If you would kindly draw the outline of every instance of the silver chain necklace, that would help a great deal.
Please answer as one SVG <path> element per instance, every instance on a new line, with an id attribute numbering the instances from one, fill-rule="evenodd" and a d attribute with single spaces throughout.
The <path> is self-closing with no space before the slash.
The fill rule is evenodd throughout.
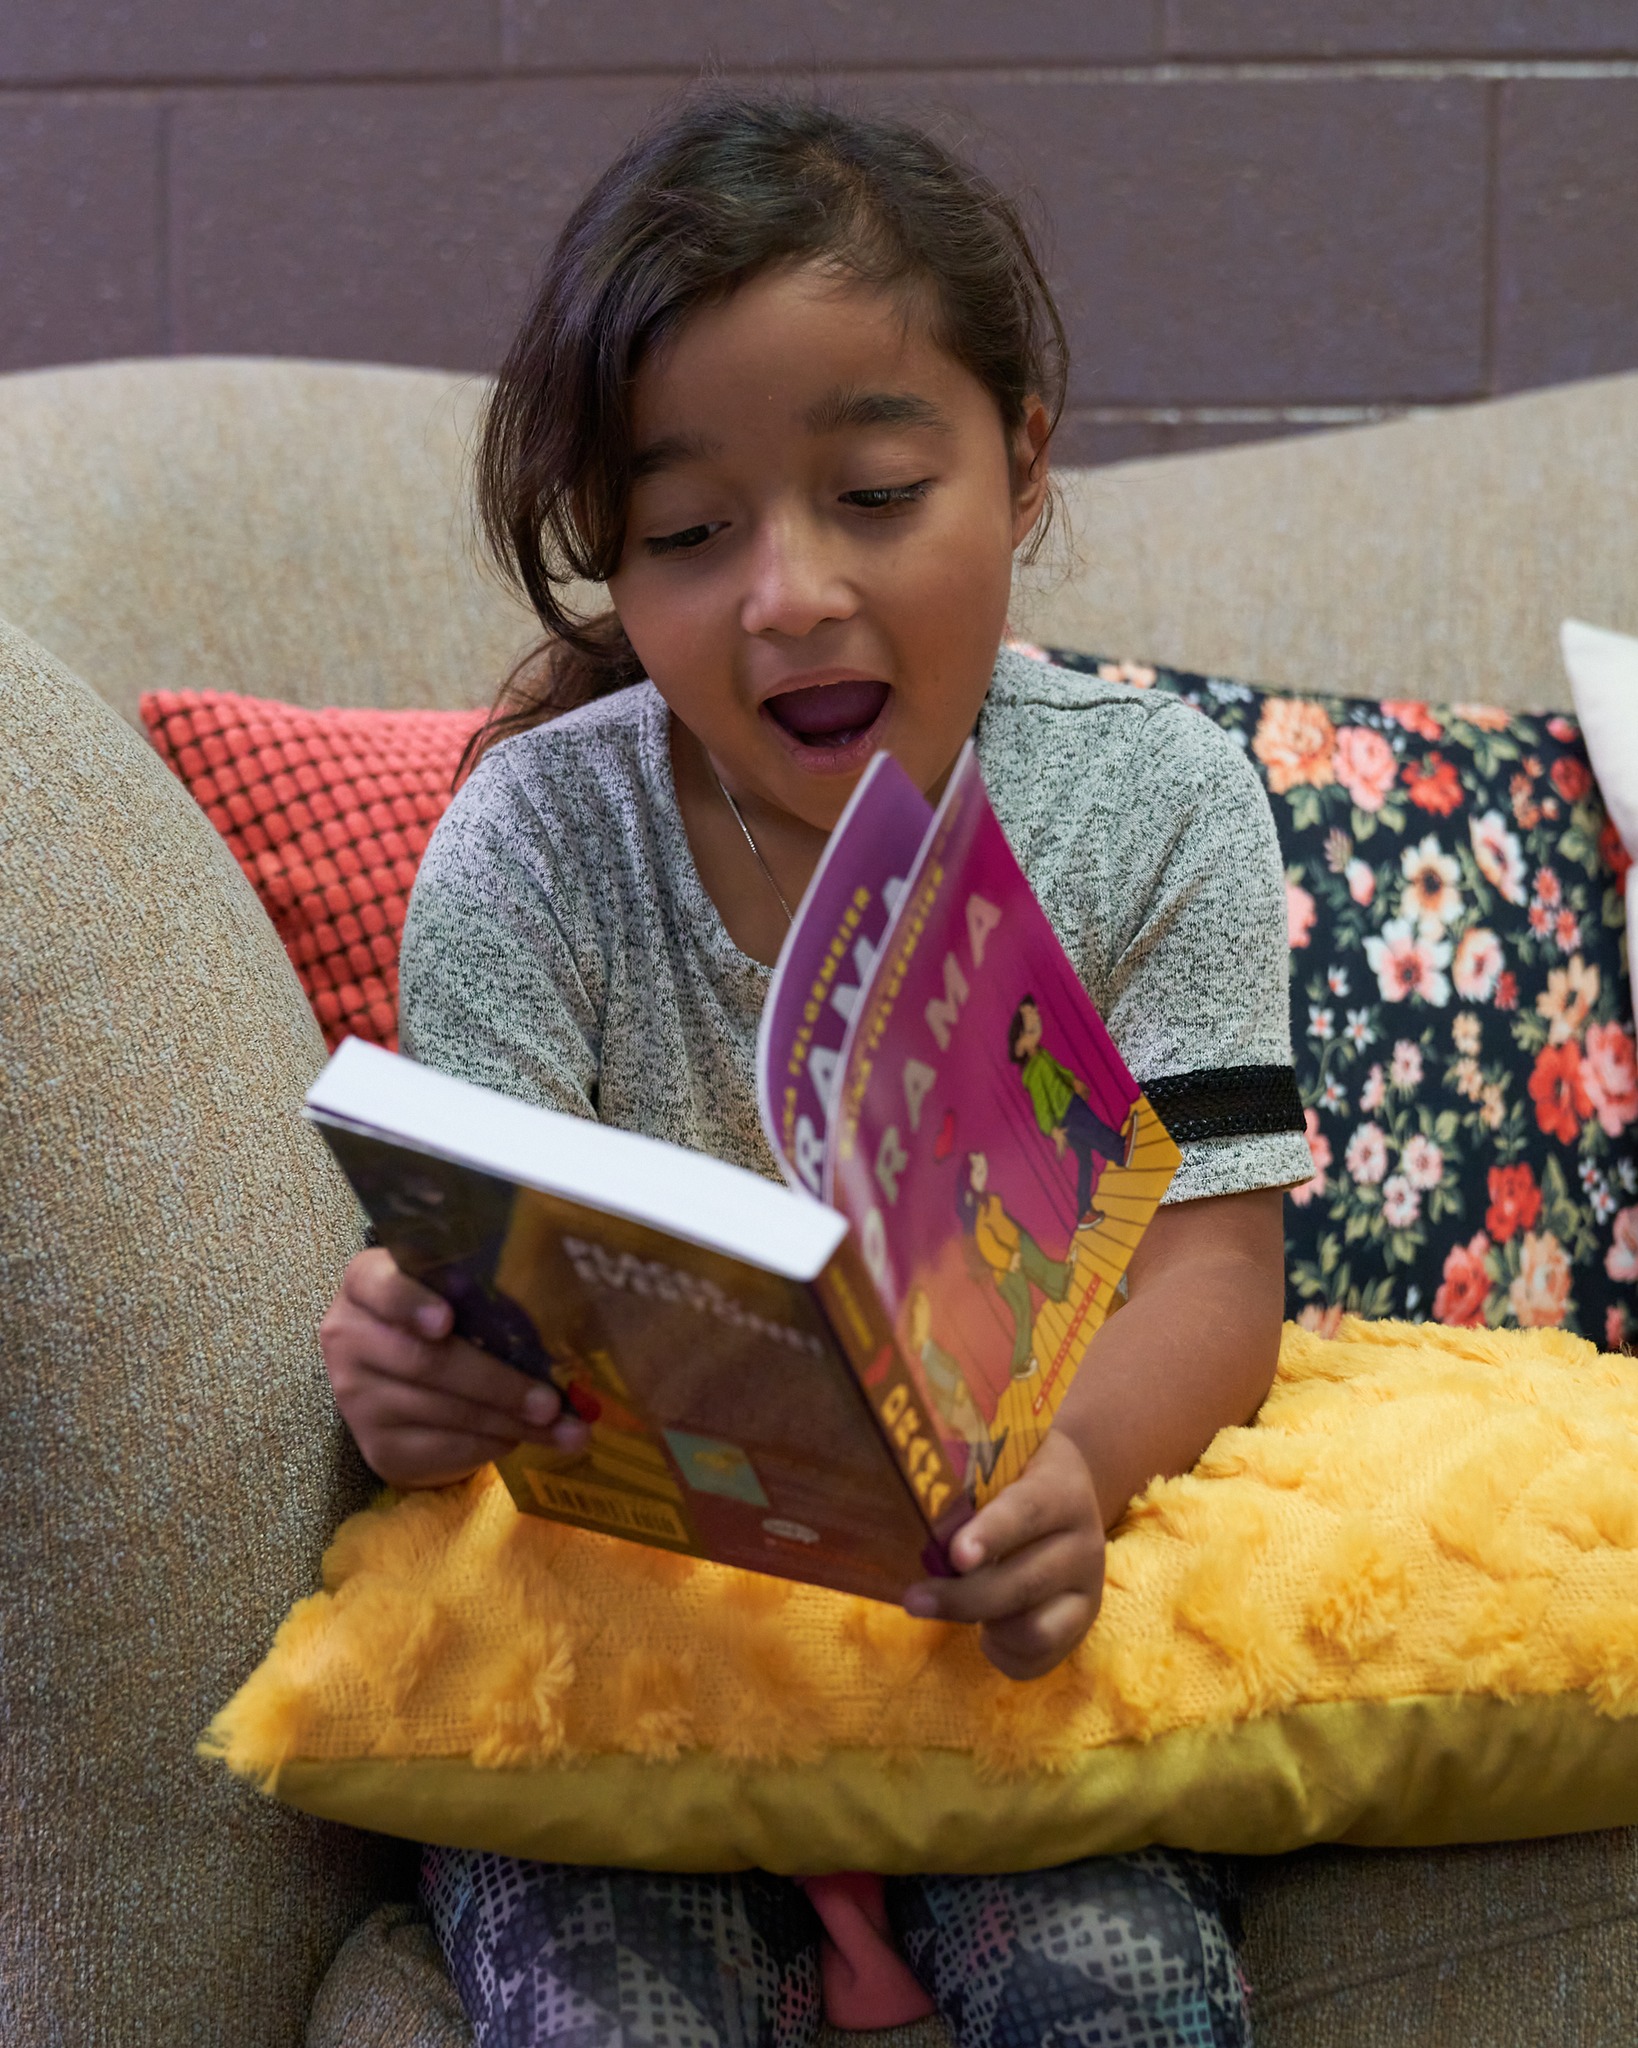
<path id="1" fill-rule="evenodd" d="M 740 829 L 751 852 L 776 898 L 785 917 L 788 926 L 794 922 L 792 910 L 777 880 L 753 837 L 739 805 L 727 788 L 708 753 L 706 757 L 717 786 Z"/>

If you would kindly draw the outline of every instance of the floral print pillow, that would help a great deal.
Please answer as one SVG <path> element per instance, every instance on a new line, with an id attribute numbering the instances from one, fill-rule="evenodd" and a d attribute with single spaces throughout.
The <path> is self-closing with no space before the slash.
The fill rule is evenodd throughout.
<path id="1" fill-rule="evenodd" d="M 1601 804 L 1575 720 L 1478 706 L 1277 695 L 1225 680 L 1054 651 L 1054 662 L 1177 694 L 1220 724 L 1247 752 L 1269 794 L 1285 859 L 1292 966 L 1292 1032 L 1315 1174 L 1289 1196 L 1288 1310 L 1311 1327 L 1331 1329 L 1344 1311 L 1463 1325 L 1564 1326 L 1617 1350 L 1638 1340 L 1638 1065 L 1623 949 L 1625 854 Z"/>

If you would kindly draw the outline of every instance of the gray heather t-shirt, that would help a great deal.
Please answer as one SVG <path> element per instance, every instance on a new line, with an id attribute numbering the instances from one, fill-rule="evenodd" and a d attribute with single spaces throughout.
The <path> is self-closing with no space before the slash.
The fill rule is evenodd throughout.
<path id="1" fill-rule="evenodd" d="M 698 876 L 674 792 L 666 704 L 646 682 L 496 745 L 463 787 L 431 839 L 413 891 L 400 961 L 403 1049 L 419 1061 L 527 1100 L 675 1142 L 778 1177 L 755 1109 L 754 1039 L 771 972 L 735 946 Z M 1172 697 L 1059 669 L 1003 648 L 977 728 L 979 756 L 994 809 L 1047 914 L 1137 1080 L 1290 1065 L 1284 884 L 1271 812 L 1251 765 L 1214 723 Z M 1169 1201 L 1299 1183 L 1313 1172 L 1302 1135 L 1264 1133 L 1186 1140 Z"/>

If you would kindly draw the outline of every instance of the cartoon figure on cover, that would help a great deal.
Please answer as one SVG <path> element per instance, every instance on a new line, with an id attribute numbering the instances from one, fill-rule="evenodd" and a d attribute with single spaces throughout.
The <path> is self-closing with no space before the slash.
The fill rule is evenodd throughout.
<path id="1" fill-rule="evenodd" d="M 1100 1172 L 1099 1159 L 1129 1166 L 1138 1131 L 1138 1112 L 1135 1104 L 1118 1133 L 1092 1110 L 1087 1082 L 1064 1067 L 1044 1049 L 1042 1017 L 1034 995 L 1024 995 L 1016 1009 L 1008 1032 L 1008 1053 L 1029 1096 L 1040 1132 L 1051 1139 L 1060 1160 L 1067 1149 L 1074 1152 L 1077 1164 L 1076 1216 L 1078 1229 L 1095 1228 L 1103 1218 L 1091 1203 Z"/>
<path id="2" fill-rule="evenodd" d="M 1004 1427 L 996 1434 L 980 1412 L 958 1362 L 932 1336 L 932 1306 L 926 1289 L 918 1286 L 911 1290 L 907 1303 L 909 1349 L 922 1365 L 930 1398 L 945 1426 L 968 1446 L 968 1461 L 963 1483 L 969 1492 L 975 1491 L 977 1479 L 989 1482 L 1009 1432 Z"/>
<path id="3" fill-rule="evenodd" d="M 1009 1380 L 1013 1390 L 985 1395 L 934 1333 L 940 1310 L 957 1324 L 962 1319 L 939 1276 L 925 1274 L 905 1297 L 905 1329 L 909 1353 L 922 1367 L 925 1391 L 952 1438 L 967 1445 L 965 1483 L 970 1493 L 990 1483 L 1011 1430 L 1032 1409 L 1027 1388 L 1041 1384 L 1042 1359 L 1058 1345 L 1099 1282 L 1083 1255 L 1105 1218 L 1094 1199 L 1105 1166 L 1130 1166 L 1138 1136 L 1139 1111 L 1135 1103 L 1118 1128 L 1097 1113 L 1086 1081 L 1046 1048 L 1042 1008 L 1034 994 L 1024 994 L 1015 1007 L 1005 1033 L 1006 1068 L 1017 1077 L 1023 1099 L 1003 1089 L 1023 1114 L 1007 1120 L 1015 1131 L 1036 1133 L 1051 1151 L 1031 1165 L 1032 1145 L 961 1149 L 953 1143 L 957 1113 L 950 1111 L 938 1156 L 953 1158 L 957 1175 L 955 1203 L 968 1253 L 967 1270 L 1004 1312 L 1003 1330 L 1010 1330 Z M 1043 1192 L 1068 1233 L 1060 1253 L 1041 1241 Z M 981 1135 L 988 1119 L 975 1106 L 959 1120 L 974 1119 Z M 1046 1328 L 1038 1327 L 1043 1309 L 1058 1310 Z M 1065 1179 L 1073 1172 L 1073 1206 Z M 1021 1190 L 1011 1197 L 998 1179 Z"/>
<path id="4" fill-rule="evenodd" d="M 989 1160 L 982 1150 L 967 1154 L 966 1179 L 957 1199 L 963 1225 L 1015 1323 L 1010 1369 L 1013 1380 L 1030 1378 L 1039 1368 L 1033 1344 L 1034 1314 L 1031 1290 L 1036 1289 L 1051 1302 L 1062 1302 L 1069 1290 L 1073 1270 L 1070 1258 L 1054 1259 L 1045 1253 L 1031 1233 L 1010 1214 L 1000 1195 L 989 1187 Z"/>

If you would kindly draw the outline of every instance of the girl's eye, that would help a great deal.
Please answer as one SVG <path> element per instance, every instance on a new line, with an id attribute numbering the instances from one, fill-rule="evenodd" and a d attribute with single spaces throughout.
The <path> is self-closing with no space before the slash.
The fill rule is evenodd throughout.
<path id="1" fill-rule="evenodd" d="M 721 523 L 703 523 L 682 529 L 672 534 L 650 538 L 645 541 L 646 551 L 652 555 L 661 555 L 692 550 L 702 545 L 721 529 Z"/>
<path id="2" fill-rule="evenodd" d="M 872 488 L 843 493 L 843 502 L 867 511 L 884 511 L 924 499 L 931 479 L 925 479 L 910 484 Z"/>

